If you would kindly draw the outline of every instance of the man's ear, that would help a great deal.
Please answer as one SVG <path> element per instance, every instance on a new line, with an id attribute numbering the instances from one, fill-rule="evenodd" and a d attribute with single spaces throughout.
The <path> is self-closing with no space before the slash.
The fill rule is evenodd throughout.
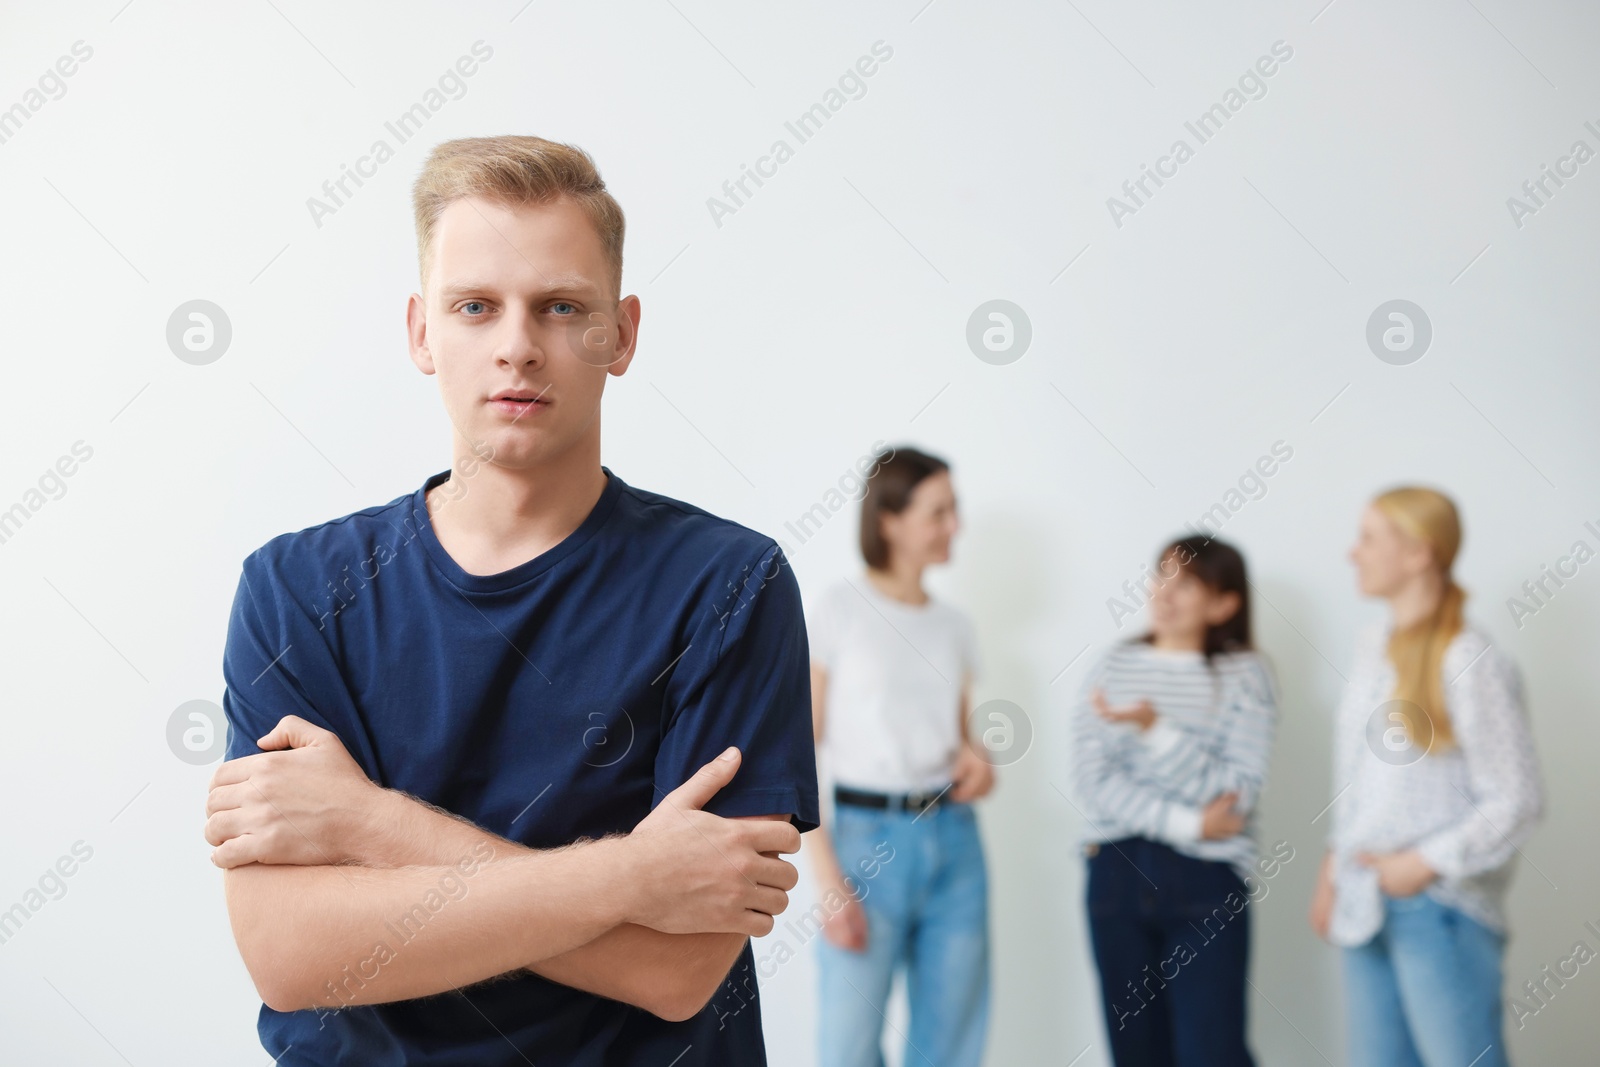
<path id="1" fill-rule="evenodd" d="M 640 301 L 637 295 L 630 295 L 618 301 L 615 314 L 616 320 L 618 355 L 606 368 L 608 373 L 614 376 L 620 376 L 626 372 L 635 353 L 642 310 Z"/>
<path id="2" fill-rule="evenodd" d="M 406 311 L 406 324 L 410 358 L 420 371 L 428 376 L 437 373 L 427 341 L 427 325 L 425 296 L 414 292 L 408 299 Z"/>

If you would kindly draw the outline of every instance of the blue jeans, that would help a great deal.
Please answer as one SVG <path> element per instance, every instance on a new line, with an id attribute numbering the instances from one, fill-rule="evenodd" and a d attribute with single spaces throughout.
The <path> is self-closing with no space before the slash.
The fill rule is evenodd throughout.
<path id="1" fill-rule="evenodd" d="M 1457 910 L 1421 893 L 1407 898 L 1385 898 L 1384 924 L 1368 944 L 1343 950 L 1351 1067 L 1505 1067 L 1508 1061 L 1502 1034 L 1501 969 L 1505 938 Z"/>
<path id="2" fill-rule="evenodd" d="M 1153 839 L 1133 837 L 1099 845 L 1089 858 L 1086 897 L 1092 945 L 1100 979 L 1104 1017 L 1113 1061 L 1119 1067 L 1254 1067 L 1246 1041 L 1246 978 L 1250 939 L 1249 890 L 1229 864 L 1190 858 Z"/>
<path id="3" fill-rule="evenodd" d="M 987 876 L 976 816 L 970 804 L 942 801 L 921 815 L 838 804 L 832 835 L 838 860 L 860 901 L 869 924 L 865 951 L 839 949 L 819 934 L 820 1009 L 819 1052 L 822 1067 L 883 1067 L 882 1038 L 893 974 L 904 966 L 910 1018 L 904 1064 L 920 1067 L 977 1067 L 981 1063 L 989 1015 L 990 955 Z"/>

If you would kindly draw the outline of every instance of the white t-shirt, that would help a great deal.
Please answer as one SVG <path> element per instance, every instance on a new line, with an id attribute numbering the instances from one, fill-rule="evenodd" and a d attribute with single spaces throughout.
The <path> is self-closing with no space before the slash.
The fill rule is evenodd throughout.
<path id="1" fill-rule="evenodd" d="M 824 733 L 819 752 L 835 784 L 881 792 L 912 792 L 941 789 L 949 783 L 962 735 L 960 708 L 963 685 L 979 676 L 976 634 L 967 616 L 955 606 L 933 598 L 923 605 L 910 605 L 883 594 L 863 575 L 834 582 L 806 609 L 810 657 L 827 672 Z"/>

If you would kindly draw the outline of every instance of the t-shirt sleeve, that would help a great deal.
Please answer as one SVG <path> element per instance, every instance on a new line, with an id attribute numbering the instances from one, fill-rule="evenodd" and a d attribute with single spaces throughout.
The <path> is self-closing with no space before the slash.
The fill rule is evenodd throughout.
<path id="1" fill-rule="evenodd" d="M 781 548 L 773 541 L 737 573 L 717 582 L 709 601 L 693 624 L 689 646 L 667 681 L 665 726 L 655 765 L 654 805 L 730 745 L 740 748 L 743 760 L 733 780 L 704 806 L 708 812 L 727 817 L 788 813 L 802 832 L 818 826 L 819 804 L 811 709 L 808 639 L 798 586 Z"/>
<path id="2" fill-rule="evenodd" d="M 223 659 L 225 688 L 222 705 L 229 728 L 226 759 L 259 753 L 257 741 L 287 715 L 295 715 L 335 733 L 370 776 L 373 772 L 366 736 L 353 725 L 353 709 L 349 707 L 348 691 L 328 644 L 313 622 L 288 596 L 276 569 L 264 563 L 259 551 L 245 560 L 231 610 Z"/>

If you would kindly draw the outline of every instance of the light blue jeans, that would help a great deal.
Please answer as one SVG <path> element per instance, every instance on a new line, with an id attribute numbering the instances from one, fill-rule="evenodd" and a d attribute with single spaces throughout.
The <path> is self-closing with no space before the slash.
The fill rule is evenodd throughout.
<path id="1" fill-rule="evenodd" d="M 1356 1067 L 1508 1067 L 1503 1037 L 1501 992 L 1504 937 L 1455 909 L 1438 902 L 1424 892 L 1408 898 L 1385 898 L 1385 920 L 1378 934 L 1368 944 L 1344 950 L 1344 974 L 1348 1015 L 1349 1064 Z"/>
<path id="2" fill-rule="evenodd" d="M 832 832 L 837 857 L 860 899 L 868 921 L 867 947 L 861 952 L 839 949 L 819 934 L 820 1008 L 819 1051 L 822 1067 L 883 1067 L 882 1038 L 893 975 L 900 966 L 905 968 L 910 1018 L 903 1063 L 920 1067 L 980 1067 L 989 1017 L 990 967 L 987 876 L 976 816 L 970 804 L 942 801 L 921 816 L 839 804 Z"/>

